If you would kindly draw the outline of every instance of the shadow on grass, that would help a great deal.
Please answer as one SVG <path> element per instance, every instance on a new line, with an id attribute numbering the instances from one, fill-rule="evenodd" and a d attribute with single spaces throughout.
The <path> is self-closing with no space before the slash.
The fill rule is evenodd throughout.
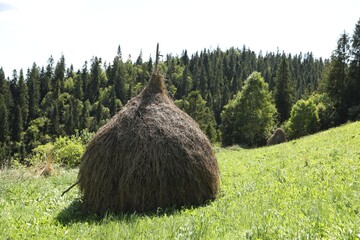
<path id="1" fill-rule="evenodd" d="M 108 212 L 103 215 L 99 215 L 88 211 L 84 208 L 82 201 L 79 199 L 75 199 L 69 206 L 64 209 L 56 216 L 55 220 L 57 220 L 60 224 L 65 225 L 69 225 L 80 222 L 96 223 L 110 221 L 124 221 L 130 223 L 134 222 L 138 219 L 144 217 L 159 217 L 167 215 L 171 215 L 179 213 L 185 209 L 190 209 L 200 207 L 206 205 L 206 204 L 198 206 L 192 206 L 174 207 L 163 209 L 160 208 L 154 211 L 143 213 L 131 212 L 133 213 L 123 213 L 119 214 L 111 212 Z"/>

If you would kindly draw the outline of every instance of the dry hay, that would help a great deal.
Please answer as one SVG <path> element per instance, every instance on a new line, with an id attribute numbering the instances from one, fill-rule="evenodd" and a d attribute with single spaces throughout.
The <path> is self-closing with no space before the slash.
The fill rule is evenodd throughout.
<path id="1" fill-rule="evenodd" d="M 131 211 L 144 212 L 167 207 L 193 205 L 199 205 L 209 200 L 215 199 L 219 186 L 219 175 L 218 164 L 208 139 L 194 120 L 175 106 L 172 100 L 167 97 L 163 77 L 157 73 L 152 75 L 149 85 L 136 97 L 130 100 L 121 111 L 116 114 L 107 124 L 100 128 L 88 146 L 82 158 L 82 163 L 79 170 L 78 180 L 84 204 L 88 210 L 101 214 L 107 211 L 122 213 Z"/>
<path id="2" fill-rule="evenodd" d="M 287 141 L 286 135 L 284 130 L 281 128 L 277 128 L 274 132 L 272 136 L 267 140 L 267 144 L 268 146 L 282 143 Z"/>

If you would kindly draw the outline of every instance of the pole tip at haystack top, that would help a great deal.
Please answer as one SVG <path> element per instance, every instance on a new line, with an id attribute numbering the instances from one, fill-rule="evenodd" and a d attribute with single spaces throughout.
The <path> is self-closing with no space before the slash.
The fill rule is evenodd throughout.
<path id="1" fill-rule="evenodd" d="M 166 92 L 165 88 L 166 89 L 164 81 L 164 78 L 160 73 L 158 69 L 159 57 L 163 55 L 160 55 L 159 47 L 159 43 L 157 43 L 156 52 L 155 67 L 150 80 L 149 84 L 147 88 L 149 90 L 146 92 L 160 92 L 163 94 L 167 93 Z"/>
<path id="2" fill-rule="evenodd" d="M 159 47 L 159 43 L 157 43 L 156 52 L 156 58 L 155 65 L 155 69 L 154 73 L 157 74 L 158 70 L 158 67 L 159 57 L 163 55 L 160 55 Z"/>

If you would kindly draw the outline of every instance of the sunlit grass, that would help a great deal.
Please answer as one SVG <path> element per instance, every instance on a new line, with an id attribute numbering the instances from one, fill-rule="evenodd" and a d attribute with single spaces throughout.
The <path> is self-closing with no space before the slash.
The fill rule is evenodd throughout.
<path id="1" fill-rule="evenodd" d="M 360 121 L 311 136 L 276 146 L 253 149 L 243 149 L 235 146 L 227 149 L 216 148 L 222 179 L 220 195 L 215 201 L 201 207 L 182 209 L 168 209 L 149 214 L 106 215 L 102 218 L 82 211 L 78 189 L 74 188 L 62 197 L 61 192 L 76 181 L 77 169 L 67 170 L 55 167 L 53 175 L 47 178 L 40 177 L 26 169 L 5 170 L 0 172 L 0 239 L 165 239 L 237 239 L 241 238 L 256 239 L 291 239 L 295 238 L 310 239 L 320 238 L 331 239 L 355 239 L 360 237 Z"/>

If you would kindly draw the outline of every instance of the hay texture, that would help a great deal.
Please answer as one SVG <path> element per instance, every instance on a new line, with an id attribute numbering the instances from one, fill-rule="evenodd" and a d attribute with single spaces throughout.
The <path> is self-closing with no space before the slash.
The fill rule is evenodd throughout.
<path id="1" fill-rule="evenodd" d="M 277 128 L 274 132 L 272 136 L 267 140 L 267 144 L 268 146 L 282 143 L 287 141 L 286 135 L 284 130 L 281 128 Z"/>
<path id="2" fill-rule="evenodd" d="M 203 204 L 206 200 L 215 199 L 219 186 L 219 175 L 218 164 L 208 139 L 194 120 L 175 106 L 172 100 L 167 97 L 163 77 L 157 73 L 152 75 L 149 85 L 136 97 L 130 100 L 121 111 L 116 114 L 109 122 L 99 129 L 84 153 L 79 171 L 78 180 L 84 204 L 88 210 L 101 214 L 107 211 L 116 212 L 145 212 L 167 207 Z"/>

